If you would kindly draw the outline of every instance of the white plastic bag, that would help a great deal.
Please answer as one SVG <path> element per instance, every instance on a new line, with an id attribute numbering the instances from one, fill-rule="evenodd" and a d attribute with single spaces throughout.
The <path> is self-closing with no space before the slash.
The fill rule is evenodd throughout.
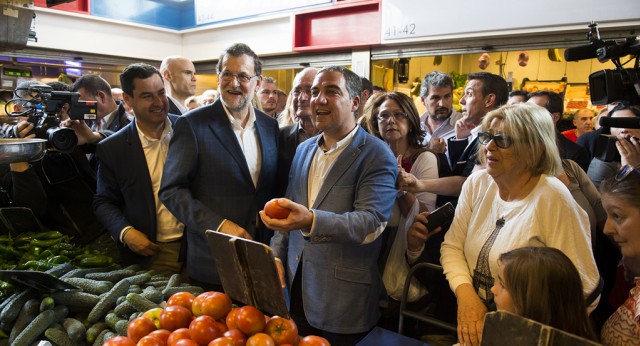
<path id="1" fill-rule="evenodd" d="M 419 202 L 416 200 L 413 205 L 407 216 L 401 216 L 396 235 L 389 253 L 383 274 L 383 281 L 386 289 L 389 296 L 396 300 L 400 301 L 403 291 L 407 275 L 410 268 L 405 257 L 407 249 L 407 233 L 412 224 L 415 217 L 419 212 Z M 412 278 L 407 298 L 407 302 L 415 302 L 426 294 L 427 290 L 414 278 Z"/>

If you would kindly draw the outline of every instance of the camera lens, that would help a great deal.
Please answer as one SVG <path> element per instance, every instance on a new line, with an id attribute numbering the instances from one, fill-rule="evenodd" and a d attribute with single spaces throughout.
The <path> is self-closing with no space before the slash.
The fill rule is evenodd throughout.
<path id="1" fill-rule="evenodd" d="M 71 153 L 78 142 L 78 138 L 73 130 L 69 128 L 51 128 L 47 130 L 48 138 L 49 142 L 52 147 L 60 152 L 65 153 Z"/>

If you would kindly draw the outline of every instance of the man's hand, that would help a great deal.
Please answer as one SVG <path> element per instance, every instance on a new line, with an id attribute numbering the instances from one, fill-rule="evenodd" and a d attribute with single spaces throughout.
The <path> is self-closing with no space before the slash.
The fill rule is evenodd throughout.
<path id="1" fill-rule="evenodd" d="M 409 251 L 415 252 L 420 250 L 425 242 L 433 235 L 441 231 L 441 227 L 437 227 L 437 228 L 431 231 L 428 229 L 428 225 L 427 216 L 431 213 L 427 212 L 424 212 L 419 214 L 414 218 L 414 222 L 407 233 L 407 246 Z"/>
<path id="2" fill-rule="evenodd" d="M 456 294 L 458 305 L 458 311 L 457 318 L 458 322 L 457 331 L 460 344 L 466 346 L 470 345 L 474 346 L 479 345 L 482 336 L 483 320 L 484 316 L 487 312 L 487 308 L 482 302 L 471 285 L 472 284 L 462 284 L 456 288 Z"/>
<path id="3" fill-rule="evenodd" d="M 34 124 L 31 123 L 24 120 L 20 120 L 16 125 L 16 130 L 15 130 L 17 138 L 35 138 L 35 133 L 31 132 L 34 128 Z"/>
<path id="4" fill-rule="evenodd" d="M 627 139 L 618 136 L 618 140 L 616 142 L 616 146 L 621 156 L 621 162 L 622 166 L 626 165 L 630 165 L 636 167 L 640 166 L 640 139 L 635 137 L 627 137 Z"/>
<path id="5" fill-rule="evenodd" d="M 313 221 L 313 213 L 304 206 L 285 198 L 278 198 L 278 204 L 282 207 L 292 210 L 291 211 L 286 219 L 275 219 L 267 216 L 263 209 L 259 213 L 260 217 L 265 225 L 270 229 L 278 231 L 291 231 L 293 230 L 311 228 Z"/>
<path id="6" fill-rule="evenodd" d="M 465 115 L 455 123 L 455 127 L 456 139 L 463 139 L 468 138 L 471 134 L 471 130 L 472 130 L 477 126 L 468 120 L 469 119 L 467 115 Z"/>
<path id="7" fill-rule="evenodd" d="M 144 256 L 149 256 L 153 255 L 158 251 L 159 245 L 155 243 L 150 241 L 145 234 L 141 232 L 134 228 L 131 228 L 126 234 L 123 240 L 125 244 L 129 247 L 129 249 L 138 254 Z"/>
<path id="8" fill-rule="evenodd" d="M 67 127 L 73 129 L 76 134 L 78 138 L 78 145 L 91 144 L 95 144 L 99 142 L 104 138 L 101 134 L 97 132 L 93 132 L 85 122 L 81 120 L 74 120 L 68 119 L 61 122 L 61 127 Z"/>
<path id="9" fill-rule="evenodd" d="M 430 150 L 436 153 L 445 153 L 446 149 L 446 142 L 443 138 L 439 137 L 432 137 L 429 142 L 428 147 Z"/>
<path id="10" fill-rule="evenodd" d="M 252 236 L 244 229 L 232 221 L 227 219 L 223 222 L 223 223 L 219 230 L 220 233 L 222 233 L 242 238 L 246 239 L 253 240 Z"/>

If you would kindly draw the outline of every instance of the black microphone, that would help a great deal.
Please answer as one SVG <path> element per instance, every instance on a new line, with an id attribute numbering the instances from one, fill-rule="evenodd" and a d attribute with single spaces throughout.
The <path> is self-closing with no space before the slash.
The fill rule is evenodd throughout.
<path id="1" fill-rule="evenodd" d="M 599 122 L 600 126 L 607 127 L 621 128 L 636 129 L 640 129 L 640 117 L 630 117 L 620 118 L 604 117 L 600 117 Z"/>
<path id="2" fill-rule="evenodd" d="M 604 47 L 605 43 L 602 41 L 594 41 L 592 44 L 568 48 L 565 50 L 564 55 L 566 61 L 575 61 L 596 58 L 598 48 Z"/>

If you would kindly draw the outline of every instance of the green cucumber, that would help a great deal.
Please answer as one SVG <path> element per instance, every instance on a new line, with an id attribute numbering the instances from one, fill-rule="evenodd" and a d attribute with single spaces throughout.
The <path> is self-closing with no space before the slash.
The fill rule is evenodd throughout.
<path id="1" fill-rule="evenodd" d="M 12 345 L 18 346 L 25 345 L 25 346 L 30 345 L 46 330 L 54 323 L 55 319 L 55 314 L 53 310 L 45 310 L 38 315 L 15 339 Z"/>
<path id="2" fill-rule="evenodd" d="M 90 323 L 94 323 L 101 319 L 106 315 L 108 311 L 114 307 L 118 297 L 124 295 L 128 290 L 131 285 L 129 281 L 124 279 L 115 284 L 113 288 L 102 296 L 99 302 L 94 307 L 89 314 L 87 319 Z"/>
<path id="3" fill-rule="evenodd" d="M 86 337 L 86 328 L 81 322 L 76 319 L 70 318 L 65 318 L 62 324 L 68 335 L 71 340 L 72 341 L 77 344 L 82 342 Z"/>
<path id="4" fill-rule="evenodd" d="M 58 346 L 73 346 L 77 344 L 72 341 L 67 333 L 67 332 L 52 328 L 48 328 L 44 333 L 45 337 L 52 342 Z"/>

